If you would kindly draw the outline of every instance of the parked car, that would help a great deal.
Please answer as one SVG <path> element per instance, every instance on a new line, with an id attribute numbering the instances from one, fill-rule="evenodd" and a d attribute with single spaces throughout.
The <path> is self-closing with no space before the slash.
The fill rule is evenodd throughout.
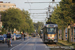
<path id="1" fill-rule="evenodd" d="M 4 43 L 4 37 L 2 36 L 0 36 L 0 42 Z"/>
<path id="2" fill-rule="evenodd" d="M 36 37 L 36 34 L 32 34 L 33 37 Z"/>
<path id="3" fill-rule="evenodd" d="M 5 43 L 6 41 L 6 34 L 3 34 L 4 40 Z"/>
<path id="4" fill-rule="evenodd" d="M 21 37 L 20 33 L 19 35 L 18 33 L 16 36 L 16 39 L 20 39 Z"/>

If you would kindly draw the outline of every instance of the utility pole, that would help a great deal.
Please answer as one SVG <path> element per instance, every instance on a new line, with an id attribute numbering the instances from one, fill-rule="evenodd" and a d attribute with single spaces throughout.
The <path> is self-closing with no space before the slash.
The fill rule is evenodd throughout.
<path id="1" fill-rule="evenodd" d="M 51 21 L 51 13 L 53 12 L 50 12 L 51 6 L 49 4 L 48 11 L 48 17 L 47 15 L 48 19 L 48 22 L 52 22 Z M 50 18 L 50 21 L 49 20 Z"/>

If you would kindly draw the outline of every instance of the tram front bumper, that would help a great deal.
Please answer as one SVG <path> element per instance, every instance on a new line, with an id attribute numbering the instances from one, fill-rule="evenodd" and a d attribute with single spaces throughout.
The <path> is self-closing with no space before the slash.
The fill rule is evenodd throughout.
<path id="1" fill-rule="evenodd" d="M 48 39 L 48 41 L 58 42 L 58 40 L 56 39 Z"/>

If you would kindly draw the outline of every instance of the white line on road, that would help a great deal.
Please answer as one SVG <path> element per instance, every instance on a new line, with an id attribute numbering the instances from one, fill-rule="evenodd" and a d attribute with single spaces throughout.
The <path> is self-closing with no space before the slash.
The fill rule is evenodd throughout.
<path id="1" fill-rule="evenodd" d="M 36 50 L 36 39 L 35 39 L 34 50 Z"/>
<path id="2" fill-rule="evenodd" d="M 29 40 L 29 39 L 25 41 L 12 48 L 9 50 L 13 50 L 16 46 L 17 47 L 21 44 Z"/>
<path id="3" fill-rule="evenodd" d="M 23 50 L 21 49 L 23 48 L 30 42 L 28 41 L 24 46 L 19 49 L 19 50 Z"/>
<path id="4" fill-rule="evenodd" d="M 31 41 L 28 41 L 24 46 L 19 49 L 20 50 L 21 50 Z"/>

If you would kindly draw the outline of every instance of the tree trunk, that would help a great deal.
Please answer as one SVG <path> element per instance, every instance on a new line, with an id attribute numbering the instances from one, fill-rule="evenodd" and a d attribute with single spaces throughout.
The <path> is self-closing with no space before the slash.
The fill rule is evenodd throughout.
<path id="1" fill-rule="evenodd" d="M 62 28 L 62 40 L 64 40 L 64 28 Z"/>
<path id="2" fill-rule="evenodd" d="M 62 29 L 60 32 L 60 37 L 62 41 Z"/>
<path id="3" fill-rule="evenodd" d="M 58 31 L 58 40 L 59 38 L 59 29 Z"/>
<path id="4" fill-rule="evenodd" d="M 67 42 L 69 38 L 68 37 L 69 37 L 68 32 L 68 26 L 67 28 Z"/>
<path id="5" fill-rule="evenodd" d="M 64 37 L 63 35 L 64 41 L 66 41 L 65 32 L 65 27 L 64 29 Z"/>
<path id="6" fill-rule="evenodd" d="M 71 41 L 71 27 L 70 29 L 69 40 L 70 43 Z"/>

